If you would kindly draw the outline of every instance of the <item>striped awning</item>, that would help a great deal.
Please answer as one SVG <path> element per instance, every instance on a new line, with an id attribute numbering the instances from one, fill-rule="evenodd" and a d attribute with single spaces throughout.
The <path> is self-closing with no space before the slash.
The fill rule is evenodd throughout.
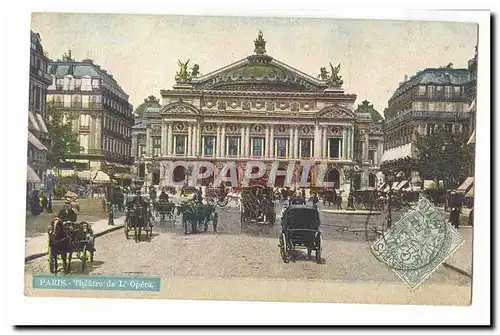
<path id="1" fill-rule="evenodd" d="M 377 190 L 380 191 L 386 186 L 386 183 L 383 183 L 378 186 Z"/>
<path id="2" fill-rule="evenodd" d="M 29 131 L 28 132 L 28 141 L 39 150 L 45 151 L 49 151 L 48 150 L 36 137 L 36 136 Z"/>
<path id="3" fill-rule="evenodd" d="M 465 196 L 468 198 L 470 198 L 474 197 L 474 185 L 466 194 Z"/>
<path id="4" fill-rule="evenodd" d="M 457 188 L 457 191 L 465 193 L 473 186 L 474 181 L 474 177 L 467 177 L 465 181 Z"/>
<path id="5" fill-rule="evenodd" d="M 408 180 L 404 180 L 400 182 L 396 185 L 397 186 L 392 188 L 397 191 L 399 190 L 407 184 L 408 184 L 409 181 Z"/>
<path id="6" fill-rule="evenodd" d="M 476 99 L 474 99 L 472 103 L 469 106 L 467 111 L 470 112 L 472 112 L 476 110 Z"/>
<path id="7" fill-rule="evenodd" d="M 28 112 L 29 120 L 28 128 L 33 130 L 40 131 L 41 131 L 40 126 L 39 126 L 35 116 L 33 112 L 30 111 Z"/>
<path id="8" fill-rule="evenodd" d="M 467 143 L 468 145 L 471 144 L 475 144 L 475 130 L 474 130 L 471 135 Z"/>
<path id="9" fill-rule="evenodd" d="M 38 113 L 35 113 L 36 115 L 37 120 L 42 132 L 47 133 L 48 133 L 48 131 L 44 120 L 43 119 L 42 115 Z"/>
<path id="10" fill-rule="evenodd" d="M 38 175 L 37 174 L 29 164 L 27 166 L 27 182 L 30 183 L 41 183 L 41 181 Z"/>

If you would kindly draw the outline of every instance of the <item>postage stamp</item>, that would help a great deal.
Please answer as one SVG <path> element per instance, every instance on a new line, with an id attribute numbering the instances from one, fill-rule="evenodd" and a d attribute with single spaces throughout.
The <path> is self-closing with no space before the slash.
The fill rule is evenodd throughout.
<path id="1" fill-rule="evenodd" d="M 464 239 L 452 225 L 442 217 L 428 199 L 422 197 L 415 206 L 408 211 L 400 220 L 377 241 L 372 246 L 372 251 L 375 257 L 389 266 L 411 289 L 415 289 L 437 270 L 448 258 L 462 246 Z"/>

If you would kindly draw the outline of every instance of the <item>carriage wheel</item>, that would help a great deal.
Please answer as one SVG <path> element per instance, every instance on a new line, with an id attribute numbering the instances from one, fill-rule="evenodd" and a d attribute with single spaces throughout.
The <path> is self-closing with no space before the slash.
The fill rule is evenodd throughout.
<path id="1" fill-rule="evenodd" d="M 215 213 L 213 218 L 212 221 L 214 232 L 217 232 L 218 216 L 218 215 L 219 214 Z"/>
<path id="2" fill-rule="evenodd" d="M 322 243 L 322 239 L 320 234 L 318 237 L 316 248 L 315 257 L 315 259 L 316 263 L 320 264 L 322 260 L 321 257 Z"/>
<path id="3" fill-rule="evenodd" d="M 131 219 L 127 218 L 126 217 L 124 227 L 124 231 L 127 241 L 129 238 L 129 231 L 130 229 L 129 224 L 129 220 Z"/>
<path id="4" fill-rule="evenodd" d="M 229 202 L 229 197 L 226 196 L 224 199 L 220 199 L 220 197 L 217 202 L 217 205 L 221 207 L 225 207 Z"/>
<path id="5" fill-rule="evenodd" d="M 288 263 L 290 259 L 289 258 L 289 254 L 286 242 L 286 238 L 285 233 L 283 233 L 280 235 L 279 242 L 280 254 L 284 262 L 284 263 Z"/>

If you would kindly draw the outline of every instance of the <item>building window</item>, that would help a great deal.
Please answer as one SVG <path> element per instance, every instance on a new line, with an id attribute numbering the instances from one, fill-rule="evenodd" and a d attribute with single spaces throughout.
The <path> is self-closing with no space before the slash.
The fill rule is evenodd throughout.
<path id="1" fill-rule="evenodd" d="M 231 136 L 232 137 L 228 137 L 228 143 L 227 141 L 228 149 L 228 155 L 234 157 L 238 156 L 239 152 L 239 137 Z"/>
<path id="2" fill-rule="evenodd" d="M 454 95 L 455 97 L 459 97 L 461 92 L 461 87 L 459 86 L 455 86 L 454 89 Z"/>
<path id="3" fill-rule="evenodd" d="M 256 157 L 261 157 L 263 154 L 263 147 L 264 139 L 262 138 L 253 138 L 252 141 L 252 148 L 251 146 L 252 153 L 251 151 L 251 156 Z"/>
<path id="4" fill-rule="evenodd" d="M 214 155 L 215 137 L 213 136 L 205 136 L 203 140 L 204 140 L 204 153 L 203 151 L 204 156 L 212 156 Z"/>
<path id="5" fill-rule="evenodd" d="M 175 142 L 175 154 L 178 155 L 184 155 L 185 153 L 185 148 L 186 136 L 184 135 L 177 135 L 176 134 L 174 144 Z"/>
<path id="6" fill-rule="evenodd" d="M 373 150 L 369 150 L 368 153 L 368 158 L 370 162 L 370 163 L 372 166 L 375 162 L 375 152 L 377 151 Z"/>
<path id="7" fill-rule="evenodd" d="M 92 87 L 95 88 L 99 88 L 100 84 L 100 80 L 98 79 L 92 79 Z"/>
<path id="8" fill-rule="evenodd" d="M 146 150 L 145 145 L 139 145 L 138 148 L 139 148 L 138 155 L 140 157 L 144 156 L 146 152 Z"/>
<path id="9" fill-rule="evenodd" d="M 331 138 L 333 139 L 328 139 L 329 158 L 339 158 L 340 154 L 340 139 L 336 138 Z"/>
<path id="10" fill-rule="evenodd" d="M 460 125 L 454 125 L 454 131 L 455 133 L 459 133 L 460 131 Z"/>
<path id="11" fill-rule="evenodd" d="M 431 98 L 435 96 L 435 86 L 428 86 L 427 89 L 427 95 L 430 99 Z"/>
<path id="12" fill-rule="evenodd" d="M 312 139 L 300 139 L 299 147 L 300 149 L 300 157 L 303 158 L 309 158 L 311 157 L 312 147 Z"/>
<path id="13" fill-rule="evenodd" d="M 434 126 L 436 125 L 432 124 L 427 124 L 427 135 L 430 135 L 434 133 Z"/>
<path id="14" fill-rule="evenodd" d="M 417 95 L 424 96 L 426 92 L 426 86 L 421 85 L 423 86 L 419 86 L 418 93 L 419 94 Z"/>
<path id="15" fill-rule="evenodd" d="M 435 111 L 435 103 L 433 102 L 429 102 L 428 105 L 428 110 L 431 111 Z"/>
<path id="16" fill-rule="evenodd" d="M 452 94 L 452 86 L 446 86 L 445 89 L 445 98 L 451 98 Z"/>
<path id="17" fill-rule="evenodd" d="M 285 158 L 287 155 L 287 144 L 288 140 L 284 138 L 277 138 L 275 143 L 276 145 L 276 150 L 275 155 L 280 158 Z"/>

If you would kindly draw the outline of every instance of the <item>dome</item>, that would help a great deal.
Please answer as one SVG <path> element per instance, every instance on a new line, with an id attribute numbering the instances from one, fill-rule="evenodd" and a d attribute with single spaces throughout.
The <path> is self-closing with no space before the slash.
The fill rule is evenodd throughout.
<path id="1" fill-rule="evenodd" d="M 143 117 L 144 113 L 147 109 L 151 107 L 156 108 L 161 108 L 161 104 L 159 103 L 159 99 L 155 98 L 152 94 L 151 96 L 144 100 L 144 102 L 135 109 L 134 114 L 140 119 Z"/>

